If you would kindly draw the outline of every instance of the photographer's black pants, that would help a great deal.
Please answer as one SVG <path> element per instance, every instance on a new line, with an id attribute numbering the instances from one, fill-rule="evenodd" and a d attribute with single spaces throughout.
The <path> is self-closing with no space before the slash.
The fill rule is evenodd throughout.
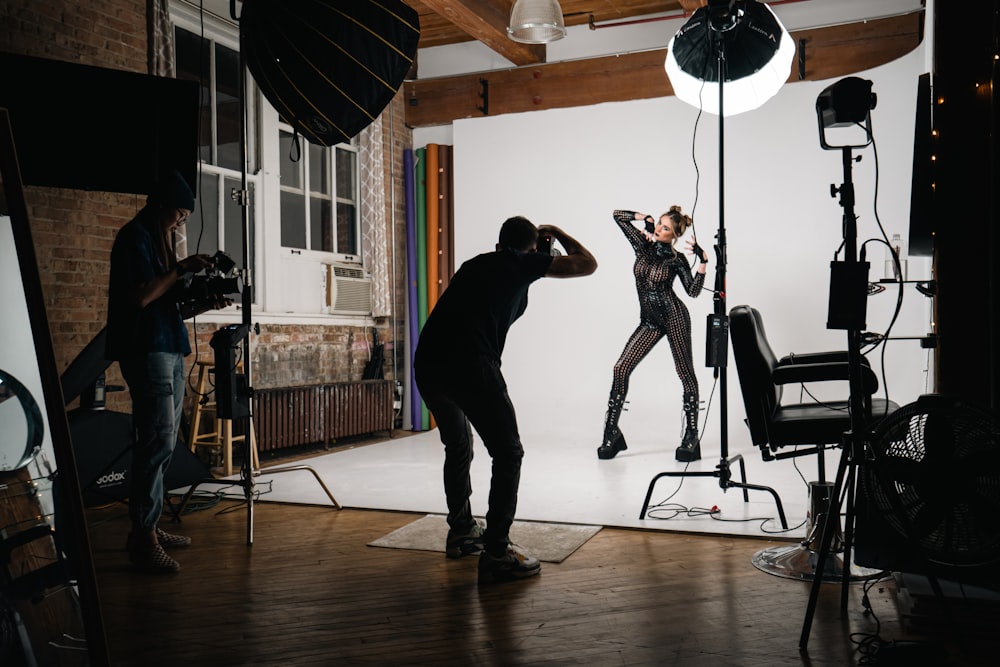
<path id="1" fill-rule="evenodd" d="M 423 399 L 436 421 L 445 450 L 444 483 L 450 528 L 458 534 L 469 530 L 474 522 L 469 500 L 472 493 L 470 471 L 473 455 L 473 440 L 471 427 L 475 428 L 492 459 L 492 473 L 484 541 L 488 552 L 499 553 L 506 548 L 516 508 L 523 449 L 520 440 L 514 410 L 500 369 L 488 364 L 470 362 L 460 368 L 447 369 L 434 365 L 424 365 L 416 369 L 416 382 Z"/>

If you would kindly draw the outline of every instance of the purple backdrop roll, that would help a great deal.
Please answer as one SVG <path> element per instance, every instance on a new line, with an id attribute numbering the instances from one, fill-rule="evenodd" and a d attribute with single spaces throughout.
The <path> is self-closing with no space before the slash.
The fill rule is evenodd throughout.
<path id="1" fill-rule="evenodd" d="M 414 155 L 412 149 L 404 149 L 404 174 L 407 244 L 408 298 L 408 308 L 410 351 L 410 388 L 411 430 L 417 431 L 422 430 L 421 408 L 422 402 L 415 381 L 413 369 L 413 356 L 419 336 L 419 320 L 417 288 L 416 236 Z"/>

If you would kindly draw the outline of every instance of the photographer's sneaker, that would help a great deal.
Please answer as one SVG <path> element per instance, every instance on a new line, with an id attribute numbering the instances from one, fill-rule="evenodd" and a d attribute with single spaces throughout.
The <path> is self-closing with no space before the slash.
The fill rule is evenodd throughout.
<path id="1" fill-rule="evenodd" d="M 460 534 L 449 530 L 446 542 L 446 548 L 445 552 L 447 558 L 455 559 L 470 555 L 480 555 L 484 550 L 483 534 L 484 530 L 482 524 L 476 521 L 473 526 L 466 532 Z"/>
<path id="2" fill-rule="evenodd" d="M 157 527 L 156 534 L 158 543 L 166 549 L 190 546 L 192 542 L 191 538 L 187 536 L 177 535 L 168 533 Z"/>
<path id="3" fill-rule="evenodd" d="M 478 584 L 489 584 L 525 578 L 538 574 L 540 570 L 540 562 L 535 558 L 523 552 L 519 546 L 508 544 L 503 556 L 494 556 L 485 551 L 480 556 L 478 567 Z"/>

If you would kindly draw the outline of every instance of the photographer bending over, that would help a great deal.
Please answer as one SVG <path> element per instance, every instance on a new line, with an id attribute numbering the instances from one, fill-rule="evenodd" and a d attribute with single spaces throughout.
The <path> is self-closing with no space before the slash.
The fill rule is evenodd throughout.
<path id="1" fill-rule="evenodd" d="M 529 285 L 541 277 L 565 278 L 589 275 L 597 269 L 597 261 L 587 249 L 559 228 L 548 224 L 536 228 L 528 219 L 517 216 L 503 222 L 495 252 L 483 253 L 463 263 L 434 307 L 423 328 L 415 354 L 415 379 L 425 403 L 435 418 L 445 450 L 444 481 L 449 527 L 445 554 L 450 558 L 479 554 L 478 579 L 482 584 L 528 577 L 539 572 L 540 562 L 509 542 L 509 530 L 514 520 L 523 452 L 513 408 L 501 370 L 501 357 L 509 328 L 527 308 Z M 485 530 L 473 517 L 469 501 L 471 494 L 470 468 L 473 456 L 471 425 L 476 429 L 492 459 L 492 474 Z M 540 236 L 551 236 L 562 245 L 567 254 L 559 256 L 536 251 Z"/>

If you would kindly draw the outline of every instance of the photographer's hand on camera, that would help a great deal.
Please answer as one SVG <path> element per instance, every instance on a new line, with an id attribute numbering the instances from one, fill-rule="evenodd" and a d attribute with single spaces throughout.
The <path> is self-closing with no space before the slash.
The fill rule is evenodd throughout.
<path id="1" fill-rule="evenodd" d="M 176 268 L 176 272 L 179 277 L 191 273 L 197 273 L 206 268 L 213 266 L 214 262 L 213 257 L 203 254 L 195 254 L 178 261 Z"/>
<path id="2" fill-rule="evenodd" d="M 231 297 L 242 293 L 243 286 L 241 277 L 237 275 L 230 275 L 236 264 L 221 251 L 210 257 L 203 255 L 193 255 L 177 263 L 177 279 L 173 297 L 179 308 L 183 319 L 187 319 L 211 310 L 217 310 L 230 306 L 235 301 Z"/>
<path id="3" fill-rule="evenodd" d="M 212 258 L 206 255 L 193 255 L 178 262 L 173 269 L 158 275 L 151 280 L 136 287 L 134 294 L 134 302 L 140 308 L 145 308 L 158 299 L 175 289 L 183 285 L 182 274 L 187 275 L 193 272 L 199 271 L 212 264 Z"/>
<path id="4" fill-rule="evenodd" d="M 566 255 L 554 256 L 546 276 L 553 277 L 573 277 L 593 274 L 597 267 L 597 262 L 593 255 L 577 240 L 555 225 L 538 225 L 539 234 L 550 234 L 565 249 Z"/>

